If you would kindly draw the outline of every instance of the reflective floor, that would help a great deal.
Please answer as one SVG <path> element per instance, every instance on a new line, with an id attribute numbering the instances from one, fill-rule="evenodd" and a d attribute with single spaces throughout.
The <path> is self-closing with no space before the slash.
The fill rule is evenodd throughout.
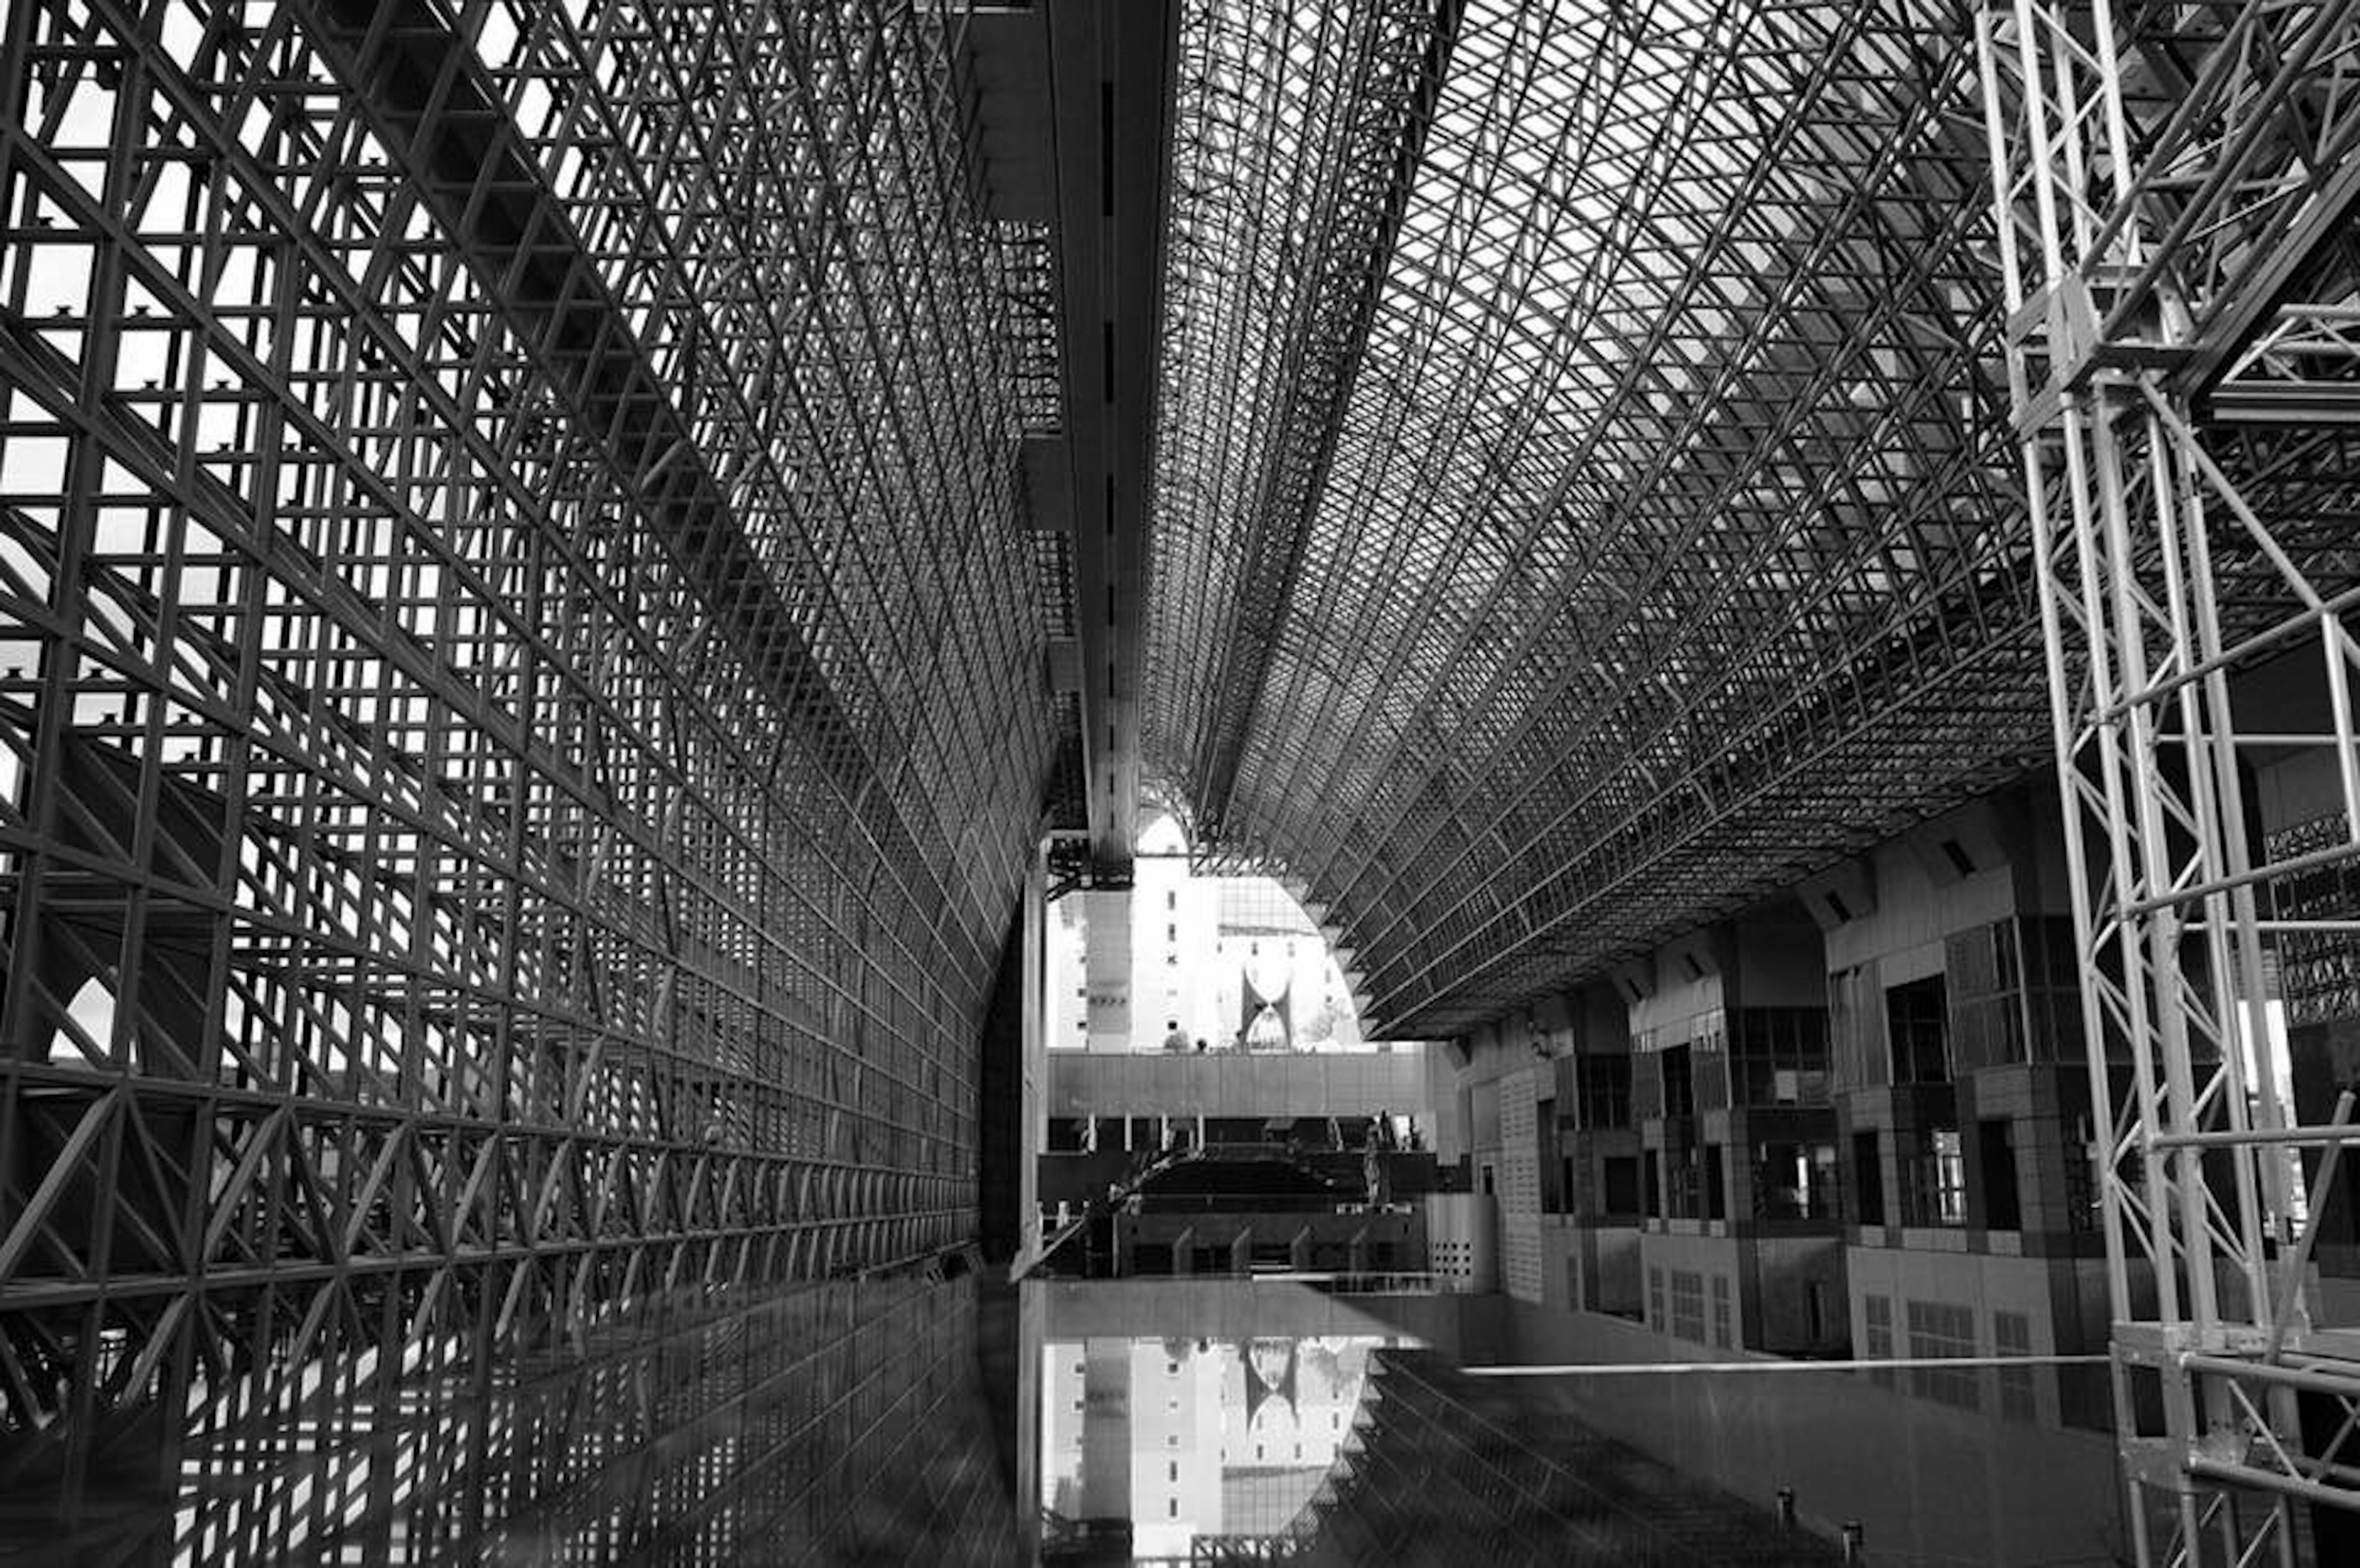
<path id="1" fill-rule="evenodd" d="M 1029 1555 L 1018 1531 L 1012 1399 L 987 1388 L 987 1365 L 1014 1370 L 1013 1350 L 994 1354 L 994 1337 L 1016 1330 L 1012 1292 L 991 1299 L 972 1279 L 813 1284 L 716 1303 L 648 1307 L 486 1372 L 459 1345 L 413 1346 L 398 1367 L 368 1355 L 274 1377 L 230 1367 L 191 1374 L 180 1437 L 155 1419 L 125 1419 L 98 1432 L 11 1432 L 0 1450 L 0 1560 L 83 1564 L 328 1562 L 366 1563 L 1011 1563 Z"/>
<path id="2" fill-rule="evenodd" d="M 1372 1410 L 1371 1371 L 1379 1352 L 1456 1342 L 1458 1308 L 1450 1299 L 1334 1296 L 1299 1285 L 1219 1279 L 1054 1281 L 1036 1287 L 1042 1341 L 1039 1349 L 1039 1502 L 1049 1561 L 1168 1563 L 1221 1561 L 1226 1553 L 1261 1561 L 1293 1549 L 1313 1525 L 1317 1501 L 1346 1464 Z"/>
<path id="3" fill-rule="evenodd" d="M 1169 1279 L 1050 1284 L 1042 1290 L 1039 1399 L 1043 1560 L 1054 1564 L 1383 1564 L 1589 1565 L 1835 1563 L 1834 1547 L 1601 1435 L 1524 1383 L 1488 1378 L 1459 1363 L 1494 1351 L 1502 1320 L 1496 1301 L 1448 1295 L 1330 1295 L 1295 1284 Z"/>
<path id="4" fill-rule="evenodd" d="M 1387 1334 L 1346 1334 L 1320 1335 L 1262 1335 L 1245 1339 L 1106 1337 L 1052 1341 L 1043 1346 L 1042 1505 L 1061 1524 L 1116 1517 L 1130 1520 L 1133 1557 L 1185 1561 L 1203 1537 L 1274 1536 L 1286 1532 L 1311 1505 L 1361 1420 L 1372 1351 L 1404 1342 Z"/>
<path id="5" fill-rule="evenodd" d="M 2111 1561 L 2107 1439 L 2010 1419 L 2005 1399 L 1981 1416 L 1885 1378 L 1818 1372 L 1766 1378 L 1740 1368 L 1630 1377 L 1496 1378 L 1484 1364 L 1603 1352 L 1645 1361 L 1655 1336 L 1601 1320 L 1580 1347 L 1548 1342 L 1574 1320 L 1480 1297 L 1334 1294 L 1298 1284 L 1215 1279 L 1033 1281 L 1011 1289 L 965 1279 L 847 1281 L 649 1306 L 503 1360 L 451 1341 L 269 1367 L 240 1363 L 114 1371 L 157 1395 L 83 1431 L 60 1420 L 0 1434 L 0 1562 L 89 1564 L 343 1563 L 1346 1564 L 1817 1563 L 1836 1561 L 1830 1518 L 1864 1517 L 1877 1561 Z M 1800 1530 L 1704 1483 L 1712 1475 L 1760 1499 L 1780 1484 L 1803 1492 Z"/>

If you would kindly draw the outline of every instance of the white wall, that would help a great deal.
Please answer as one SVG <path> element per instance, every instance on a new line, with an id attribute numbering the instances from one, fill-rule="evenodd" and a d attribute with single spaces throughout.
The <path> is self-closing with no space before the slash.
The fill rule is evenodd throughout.
<path id="1" fill-rule="evenodd" d="M 1048 1115 L 1058 1116 L 1099 1114 L 1274 1117 L 1298 1116 L 1366 1116 L 1382 1109 L 1430 1121 L 1425 1047 L 1410 1046 L 1382 1052 L 1342 1054 L 1128 1053 L 1114 1055 L 1067 1053 L 1048 1059 Z"/>

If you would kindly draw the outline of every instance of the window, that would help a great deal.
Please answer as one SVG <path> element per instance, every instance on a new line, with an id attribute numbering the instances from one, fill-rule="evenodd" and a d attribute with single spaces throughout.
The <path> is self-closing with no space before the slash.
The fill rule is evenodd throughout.
<path id="1" fill-rule="evenodd" d="M 1875 1129 L 1856 1132 L 1852 1138 L 1853 1175 L 1857 1222 L 1863 1226 L 1881 1226 L 1885 1224 L 1885 1191 L 1880 1151 L 1880 1135 Z"/>
<path id="2" fill-rule="evenodd" d="M 2037 1421 L 2038 1410 L 2032 1367 L 2001 1367 L 1996 1374 L 2000 1414 L 2004 1420 L 2027 1422 Z M 2003 1311 L 1994 1312 L 1994 1354 L 2002 1356 L 2029 1356 L 2033 1354 L 2029 1317 L 2026 1314 Z"/>
<path id="3" fill-rule="evenodd" d="M 1834 1217 L 1834 1150 L 1831 1145 L 1771 1141 L 1754 1146 L 1753 1212 L 1757 1218 L 1786 1220 L 1825 1219 Z"/>
<path id="4" fill-rule="evenodd" d="M 1966 1186 L 1962 1143 L 1960 1132 L 1954 1127 L 1931 1127 L 1918 1134 L 1915 1149 L 1905 1162 L 1905 1224 L 1919 1226 L 1960 1226 L 1967 1221 Z"/>
<path id="5" fill-rule="evenodd" d="M 1586 1128 L 1622 1127 L 1632 1126 L 1632 1063 L 1630 1056 L 1621 1054 L 1578 1058 L 1577 1105 L 1581 1126 Z"/>
<path id="6" fill-rule="evenodd" d="M 1628 1156 L 1608 1156 L 1603 1162 L 1604 1213 L 1613 1215 L 1630 1215 L 1638 1214 L 1641 1209 L 1639 1170 L 1640 1159 Z"/>
<path id="7" fill-rule="evenodd" d="M 1734 1103 L 1755 1105 L 1829 1104 L 1830 1048 L 1830 1014 L 1824 1007 L 1743 1007 L 1732 1014 L 1729 1072 Z"/>
<path id="8" fill-rule="evenodd" d="M 1975 1353 L 1974 1315 L 1967 1306 L 1912 1300 L 1906 1304 L 1910 1357 L 1972 1357 Z M 1972 1368 L 1918 1367 L 1911 1371 L 1912 1392 L 1955 1408 L 1972 1410 L 1980 1407 L 1977 1375 Z"/>
<path id="9" fill-rule="evenodd" d="M 1930 1139 L 1936 1222 L 1945 1225 L 1962 1225 L 1966 1219 L 1966 1193 L 1961 1137 L 1956 1129 L 1937 1129 Z"/>
<path id="10" fill-rule="evenodd" d="M 1979 1152 L 1986 1227 L 1994 1230 L 2019 1230 L 2022 1224 L 2020 1194 L 2011 1122 L 2005 1118 L 1984 1120 L 1979 1124 Z"/>
<path id="11" fill-rule="evenodd" d="M 2024 998 L 2018 975 L 2016 923 L 2012 918 L 1952 934 L 1946 942 L 1945 967 L 1950 992 L 1951 1059 L 1959 1071 L 2027 1060 L 2024 1032 Z"/>
<path id="12" fill-rule="evenodd" d="M 1651 1266 L 1648 1269 L 1648 1324 L 1659 1332 L 1664 1332 L 1667 1326 L 1665 1300 L 1665 1283 L 1662 1269 Z"/>
<path id="13" fill-rule="evenodd" d="M 1873 964 L 1833 971 L 1828 977 L 1830 1063 L 1834 1088 L 1880 1086 L 1891 1082 L 1891 1055 L 1887 1035 L 1887 1002 Z"/>
<path id="14" fill-rule="evenodd" d="M 1726 1276 L 1715 1275 L 1711 1279 L 1713 1345 L 1725 1348 L 1734 1346 L 1730 1281 Z"/>
<path id="15" fill-rule="evenodd" d="M 1666 1212 L 1669 1217 L 1680 1219 L 1704 1218 L 1704 1160 L 1699 1149 L 1692 1145 L 1666 1149 L 1667 1198 Z"/>
<path id="16" fill-rule="evenodd" d="M 1946 980 L 1939 975 L 1886 989 L 1885 996 L 1893 1083 L 1938 1083 L 1950 1082 Z"/>
<path id="17" fill-rule="evenodd" d="M 1890 1298 L 1876 1293 L 1863 1296 L 1863 1310 L 1865 1338 L 1865 1359 L 1888 1360 L 1894 1356 L 1893 1322 Z M 1871 1379 L 1881 1387 L 1893 1387 L 1893 1374 L 1888 1370 L 1870 1372 Z"/>
<path id="18" fill-rule="evenodd" d="M 1689 1117 L 1695 1116 L 1695 1097 L 1693 1051 L 1690 1045 L 1682 1044 L 1661 1052 L 1663 1115 L 1667 1117 Z"/>
<path id="19" fill-rule="evenodd" d="M 1704 1292 L 1703 1277 L 1698 1271 L 1674 1269 L 1670 1276 L 1671 1330 L 1674 1336 L 1700 1344 L 1705 1343 Z"/>

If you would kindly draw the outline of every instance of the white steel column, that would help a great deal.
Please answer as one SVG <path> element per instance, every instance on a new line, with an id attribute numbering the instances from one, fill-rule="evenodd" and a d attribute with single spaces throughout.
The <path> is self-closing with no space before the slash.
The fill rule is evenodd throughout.
<path id="1" fill-rule="evenodd" d="M 2307 1265 L 2318 1209 L 2305 1204 L 2296 1146 L 2340 1141 L 2343 1127 L 2300 1129 L 2265 1061 L 2277 961 L 2289 936 L 2353 930 L 2351 918 L 2275 919 L 2271 879 L 2353 856 L 2360 809 L 2348 682 L 2360 649 L 2342 626 L 2356 593 L 2323 590 L 2240 491 L 2194 413 L 2195 366 L 2238 363 L 2223 334 L 2277 331 L 2254 291 L 2280 289 L 2296 263 L 2254 254 L 2301 245 L 2343 210 L 2320 161 L 2320 120 L 2338 123 L 2354 6 L 2250 7 L 2229 22 L 2208 16 L 2195 80 L 2173 105 L 2147 84 L 2136 125 L 2125 112 L 2125 71 L 2110 5 L 2006 0 L 1981 13 L 1977 33 L 2007 321 L 2006 367 L 2032 518 L 2078 943 L 2114 1320 L 2113 1377 L 2134 1542 L 2140 1563 L 2296 1562 L 2299 1500 L 2360 1506 L 2360 1450 L 2351 1424 L 2320 1453 L 2306 1446 L 2294 1401 L 2306 1389 L 2360 1411 L 2360 1338 L 2315 1321 Z M 2334 746 L 2346 785 L 2339 842 L 2255 865 L 2228 679 L 2232 666 L 2308 644 L 2322 662 L 2333 719 L 2320 734 L 2269 735 L 2270 744 Z M 2231 564 L 2281 603 L 2226 626 L 2216 575 Z M 2161 1403 L 2163 1436 L 2137 1434 L 2142 1392 Z M 2255 240 L 2242 257 L 2221 235 L 2242 223 Z M 2300 419 L 2300 390 L 2278 409 Z"/>
<path id="2" fill-rule="evenodd" d="M 1050 974 L 1046 843 L 1037 845 L 1031 858 L 1022 892 L 1022 1118 L 1023 1147 L 1020 1149 L 1022 1223 L 1017 1254 L 1011 1264 L 1011 1277 L 1022 1275 L 1038 1260 L 1043 1238 L 1039 1188 L 1039 1160 L 1048 1146 L 1046 1096 L 1048 1024 L 1046 1013 Z"/>

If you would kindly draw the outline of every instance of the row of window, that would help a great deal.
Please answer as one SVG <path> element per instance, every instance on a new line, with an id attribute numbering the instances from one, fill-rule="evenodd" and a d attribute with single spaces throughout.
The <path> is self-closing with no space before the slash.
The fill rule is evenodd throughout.
<path id="1" fill-rule="evenodd" d="M 1896 1083 L 1944 1083 L 1979 1067 L 2012 1062 L 2070 1061 L 2081 1052 L 2080 996 L 2069 921 L 2061 917 L 2009 918 L 1950 936 L 1945 945 L 1945 972 L 1887 986 L 1872 963 L 1830 975 L 1828 1007 L 1754 1007 L 1698 1019 L 1684 1043 L 1658 1050 L 1656 1030 L 1640 1030 L 1632 1040 L 1637 1073 L 1631 1106 L 1640 1117 L 1685 1116 L 1733 1105 L 1826 1104 L 1831 1090 Z"/>
<path id="2" fill-rule="evenodd" d="M 1994 1117 L 1972 1123 L 1970 1129 L 1939 1126 L 1888 1133 L 1872 1128 L 1854 1133 L 1852 1145 L 1852 1222 L 1864 1225 L 1885 1225 L 1896 1216 L 1887 1204 L 1887 1170 L 1884 1158 L 1884 1140 L 1889 1136 L 1896 1140 L 1892 1169 L 1898 1183 L 1897 1223 L 1912 1226 L 1963 1226 L 1973 1223 L 1987 1230 L 2013 1231 L 2024 1228 L 2024 1200 L 2015 1124 L 2009 1117 Z M 2087 1230 L 2094 1225 L 2095 1195 L 2086 1161 L 2070 1158 L 2065 1163 L 2061 1216 L 2068 1229 Z M 1968 1156 L 1971 1138 L 1976 1158 L 1971 1181 Z"/>
<path id="3" fill-rule="evenodd" d="M 2029 1358 L 2035 1356 L 2029 1315 L 2003 1310 L 1993 1312 L 1990 1352 L 1979 1350 L 1974 1310 L 1968 1304 L 1911 1299 L 1903 1300 L 1906 1348 L 1897 1348 L 1893 1296 L 1872 1292 L 1863 1296 L 1863 1360 L 1972 1359 L 1983 1355 Z M 1646 1322 L 1659 1332 L 1696 1344 L 1730 1350 L 1739 1347 L 1730 1279 L 1696 1270 L 1649 1267 Z M 1983 1367 L 1921 1367 L 1870 1372 L 1873 1382 L 1893 1388 L 1897 1371 L 1906 1369 L 1911 1394 L 1961 1410 L 1981 1410 L 1983 1400 Z M 2038 1418 L 2033 1367 L 1991 1368 L 1998 1414 L 2005 1420 L 2029 1422 Z M 1821 1312 L 1814 1310 L 1815 1334 Z"/>
<path id="4" fill-rule="evenodd" d="M 1737 1347 L 1730 1279 L 1722 1275 L 1705 1276 L 1699 1271 L 1676 1269 L 1669 1271 L 1669 1309 L 1666 1314 L 1666 1271 L 1658 1268 L 1649 1268 L 1649 1324 L 1679 1338 L 1726 1349 Z M 1709 1341 L 1706 1333 L 1705 1303 L 1709 1278 L 1711 1312 L 1711 1330 Z"/>
<path id="5" fill-rule="evenodd" d="M 1599 1096 L 1599 1108 L 1641 1118 L 1684 1117 L 1732 1106 L 1824 1105 L 1830 1103 L 1829 1012 L 1820 1007 L 1754 1007 L 1735 1009 L 1727 1021 L 1734 1035 L 1725 1035 L 1723 1019 L 1699 1020 L 1698 1032 L 1685 1042 L 1657 1050 L 1648 1030 L 1634 1038 L 1627 1091 Z M 1624 1125 L 1592 1118 L 1587 1125 Z"/>
<path id="6" fill-rule="evenodd" d="M 2080 991 L 2070 920 L 2061 916 L 2008 918 L 1947 937 L 1942 973 L 1887 987 L 1872 963 L 1830 975 L 1830 1032 L 1835 1084 L 1839 1089 L 1888 1084 L 1955 1083 L 1963 1073 L 1995 1064 L 2075 1060 L 2082 1050 Z"/>
<path id="7" fill-rule="evenodd" d="M 1979 1355 L 1973 1310 L 1966 1304 L 1905 1299 L 1907 1358 L 1971 1358 Z M 1962 1410 L 1980 1410 L 1982 1401 L 1980 1368 L 1914 1367 L 1907 1369 L 1912 1394 Z M 1999 1416 L 2008 1421 L 2033 1421 L 2038 1413 L 2031 1367 L 1994 1368 Z M 1864 1359 L 1884 1360 L 1896 1358 L 1893 1298 L 1870 1292 L 1863 1296 Z M 1995 1356 L 2030 1357 L 2033 1354 L 2029 1315 L 2003 1310 L 1993 1312 L 1992 1353 Z M 1895 1373 L 1889 1370 L 1871 1372 L 1871 1378 L 1882 1386 L 1893 1387 Z"/>
<path id="8" fill-rule="evenodd" d="M 1637 1215 L 1663 1219 L 1844 1220 L 1863 1226 L 1962 1227 L 2016 1232 L 2025 1226 L 2025 1202 L 2014 1121 L 2000 1116 L 1973 1123 L 1970 1131 L 1938 1126 L 1909 1129 L 1860 1129 L 1852 1138 L 1849 1184 L 1838 1180 L 1838 1144 L 1821 1141 L 1763 1141 L 1742 1150 L 1732 1195 L 1727 1149 L 1718 1143 L 1697 1143 L 1639 1155 L 1604 1156 L 1597 1162 L 1595 1189 L 1585 1191 L 1584 1162 L 1575 1154 L 1559 1156 L 1546 1199 L 1547 1209 L 1612 1219 Z M 2085 1161 L 2066 1161 L 2062 1210 L 2068 1227 L 2085 1230 L 2094 1223 L 2094 1196 Z M 1885 1141 L 1896 1140 L 1888 1166 Z M 1975 1155 L 1971 1181 L 1970 1139 Z"/>

